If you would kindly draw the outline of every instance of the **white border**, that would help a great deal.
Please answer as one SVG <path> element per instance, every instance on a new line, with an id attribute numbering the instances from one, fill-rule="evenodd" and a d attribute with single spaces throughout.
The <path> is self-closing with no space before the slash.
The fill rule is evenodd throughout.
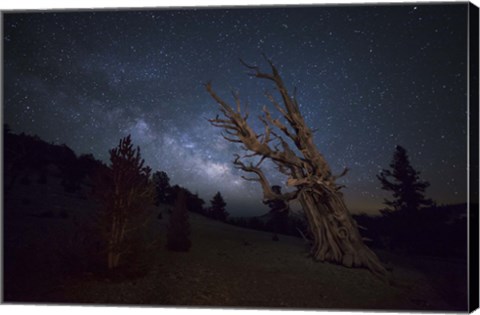
<path id="1" fill-rule="evenodd" d="M 156 7 L 191 7 L 198 6 L 273 5 L 300 4 L 368 4 L 376 3 L 403 4 L 411 2 L 422 3 L 460 2 L 465 4 L 466 1 L 447 0 L 425 1 L 416 1 L 354 0 L 265 0 L 250 0 L 246 1 L 236 0 L 141 0 L 63 0 L 44 0 L 37 2 L 30 0 L 19 0 L 11 1 L 7 0 L 0 3 L 0 11 L 18 10 L 71 9 L 131 8 Z M 63 306 L 0 305 L 0 313 L 5 314 L 28 314 L 33 313 L 41 315 L 52 314 L 66 314 L 73 315 L 89 313 L 95 315 L 113 311 L 117 315 L 131 314 L 136 311 L 142 314 L 153 314 L 158 315 L 160 311 L 162 315 L 183 315 L 190 314 L 194 310 L 195 315 L 242 315 L 246 314 L 257 315 L 287 315 L 313 313 L 309 311 L 238 310 L 226 309 L 182 309 L 147 307 L 138 308 L 122 307 Z M 354 312 L 322 311 L 314 313 L 341 314 L 402 314 L 389 312 Z M 480 0 L 471 0 L 473 4 L 480 7 Z M 4 26 L 2 22 L 0 29 Z M 476 314 L 480 313 L 477 309 Z"/>

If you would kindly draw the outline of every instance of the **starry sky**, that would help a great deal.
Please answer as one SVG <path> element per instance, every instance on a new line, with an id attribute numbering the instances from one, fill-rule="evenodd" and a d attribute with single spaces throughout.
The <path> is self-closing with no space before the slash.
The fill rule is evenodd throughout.
<path id="1" fill-rule="evenodd" d="M 38 135 L 46 141 L 67 145 L 79 154 L 92 153 L 98 158 L 108 162 L 108 149 L 117 145 L 119 139 L 129 134 L 140 148 L 147 164 L 155 170 L 166 170 L 172 183 L 187 187 L 208 202 L 218 190 L 225 198 L 228 210 L 233 216 L 261 214 L 267 210 L 261 203 L 261 191 L 258 184 L 242 180 L 232 163 L 234 153 L 242 153 L 240 147 L 223 139 L 218 128 L 211 126 L 206 119 L 216 117 L 218 107 L 205 90 L 204 84 L 210 80 L 220 96 L 231 101 L 231 90 L 239 91 L 241 100 L 248 104 L 251 125 L 262 129 L 256 117 L 268 102 L 264 95 L 265 91 L 273 91 L 269 82 L 251 78 L 239 58 L 268 70 L 262 52 L 276 64 L 289 88 L 296 88 L 301 109 L 308 125 L 315 130 L 315 142 L 335 173 L 340 173 L 346 165 L 351 170 L 340 182 L 348 187 L 343 191 L 351 211 L 374 213 L 382 207 L 383 198 L 387 197 L 375 175 L 391 162 L 395 145 L 407 148 L 412 164 L 431 185 L 426 194 L 439 203 L 466 202 L 467 182 L 467 4 L 430 5 L 412 4 L 389 6 L 332 6 L 167 10 L 132 10 L 5 13 L 3 38 L 4 94 L 3 120 L 15 131 Z M 281 184 L 285 181 L 271 166 L 265 165 L 272 184 Z"/>

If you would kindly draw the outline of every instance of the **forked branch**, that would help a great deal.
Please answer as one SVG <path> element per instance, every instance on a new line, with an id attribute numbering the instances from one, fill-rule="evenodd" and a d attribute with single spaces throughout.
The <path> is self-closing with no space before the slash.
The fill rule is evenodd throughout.
<path id="1" fill-rule="evenodd" d="M 236 167 L 246 172 L 253 173 L 258 177 L 254 178 L 249 178 L 242 176 L 245 180 L 256 181 L 260 183 L 263 189 L 264 201 L 273 200 L 280 200 L 289 201 L 294 199 L 298 196 L 298 191 L 295 191 L 282 194 L 278 194 L 273 191 L 271 187 L 272 187 L 262 170 L 259 166 L 263 160 L 263 158 L 255 166 L 253 163 L 249 163 L 248 165 L 241 161 L 241 158 L 237 153 L 233 162 Z"/>
<path id="2" fill-rule="evenodd" d="M 217 103 L 221 106 L 221 110 L 226 119 L 217 117 L 209 120 L 212 125 L 230 131 L 234 138 L 224 136 L 228 142 L 241 142 L 247 150 L 251 151 L 259 155 L 264 156 L 273 160 L 295 166 L 302 167 L 302 160 L 290 152 L 286 152 L 281 150 L 271 148 L 269 144 L 271 135 L 271 128 L 266 124 L 265 134 L 261 137 L 248 125 L 247 121 L 248 117 L 248 112 L 243 117 L 237 102 L 237 112 L 214 92 L 210 83 L 209 82 L 206 86 L 207 91 Z"/>

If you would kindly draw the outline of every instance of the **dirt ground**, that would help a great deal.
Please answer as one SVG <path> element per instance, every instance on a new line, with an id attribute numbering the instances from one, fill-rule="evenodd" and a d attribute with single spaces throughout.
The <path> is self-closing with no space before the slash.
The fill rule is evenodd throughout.
<path id="1" fill-rule="evenodd" d="M 211 220 L 196 214 L 190 213 L 192 248 L 188 253 L 171 252 L 165 249 L 166 226 L 168 219 L 166 209 L 156 209 L 150 230 L 152 237 L 158 239 L 151 249 L 147 264 L 142 274 L 122 281 L 104 277 L 88 272 L 73 272 L 65 263 L 64 256 L 69 254 L 68 247 L 81 221 L 94 207 L 92 202 L 78 194 L 58 193 L 59 189 L 51 185 L 41 191 L 24 188 L 10 195 L 5 202 L 4 223 L 4 301 L 10 303 L 80 304 L 84 303 L 95 304 L 181 306 L 203 306 L 245 308 L 326 309 L 350 310 L 355 309 L 465 311 L 467 306 L 467 282 L 466 263 L 423 257 L 412 257 L 384 252 L 377 252 L 397 280 L 394 286 L 375 278 L 368 270 L 348 268 L 314 261 L 308 257 L 306 244 L 299 238 L 280 236 L 280 241 L 274 242 L 271 234 L 240 228 Z M 161 220 L 156 218 L 157 212 L 164 212 Z"/>

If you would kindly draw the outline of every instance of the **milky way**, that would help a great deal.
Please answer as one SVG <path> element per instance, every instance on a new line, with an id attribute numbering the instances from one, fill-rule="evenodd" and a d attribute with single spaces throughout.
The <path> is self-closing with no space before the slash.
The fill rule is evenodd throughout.
<path id="1" fill-rule="evenodd" d="M 380 208 L 385 195 L 375 175 L 390 163 L 395 145 L 400 144 L 408 150 L 413 165 L 431 185 L 426 194 L 440 203 L 465 202 L 467 186 L 467 3 L 451 5 L 341 6 L 239 9 L 166 10 L 24 13 L 8 13 L 4 15 L 4 120 L 14 131 L 35 134 L 48 141 L 67 144 L 79 154 L 88 153 L 107 161 L 109 148 L 114 147 L 120 138 L 131 134 L 147 163 L 155 170 L 166 170 L 173 184 L 180 184 L 199 194 L 208 202 L 217 190 L 224 195 L 230 212 L 237 216 L 262 213 L 260 188 L 254 183 L 244 181 L 232 164 L 233 154 L 242 151 L 239 147 L 223 140 L 218 129 L 207 122 L 218 113 L 218 107 L 205 91 L 204 84 L 210 80 L 216 91 L 226 99 L 231 100 L 230 91 L 238 90 L 243 101 L 248 102 L 252 125 L 260 127 L 255 118 L 263 105 L 268 104 L 263 92 L 273 89 L 268 83 L 248 76 L 239 59 L 265 67 L 263 52 L 277 65 L 289 88 L 297 88 L 302 111 L 307 122 L 316 132 L 314 140 L 336 173 L 347 166 L 352 170 L 342 181 L 347 187 L 343 192 L 352 211 L 374 211 Z M 274 175 L 271 181 L 279 185 L 285 179 Z"/>

